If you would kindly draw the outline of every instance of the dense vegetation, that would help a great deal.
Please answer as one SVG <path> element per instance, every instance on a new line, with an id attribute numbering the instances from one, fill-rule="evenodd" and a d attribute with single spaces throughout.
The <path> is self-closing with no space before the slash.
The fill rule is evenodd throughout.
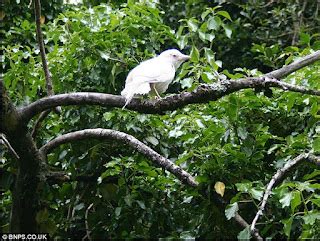
<path id="1" fill-rule="evenodd" d="M 320 154 L 320 97 L 276 89 L 261 88 L 241 90 L 217 100 L 201 104 L 194 104 L 161 114 L 144 114 L 126 109 L 85 105 L 81 106 L 63 106 L 60 114 L 51 112 L 38 129 L 35 139 L 38 148 L 61 134 L 89 128 L 103 128 L 117 130 L 130 134 L 196 177 L 200 187 L 195 188 L 184 185 L 166 170 L 154 166 L 148 158 L 122 143 L 114 141 L 84 140 L 60 145 L 48 155 L 47 162 L 51 172 L 62 171 L 71 176 L 70 180 L 49 179 L 41 185 L 39 210 L 36 217 L 40 232 L 47 232 L 54 237 L 82 238 L 89 233 L 90 238 L 209 238 L 247 238 L 251 236 L 249 229 L 241 227 L 232 219 L 237 211 L 250 224 L 257 212 L 267 184 L 279 168 L 302 153 Z M 170 1 L 129 1 L 102 2 L 98 1 L 86 1 L 80 6 L 65 5 L 60 1 L 52 1 L 52 5 L 43 4 L 42 13 L 45 17 L 42 29 L 44 36 L 49 68 L 56 93 L 98 92 L 118 95 L 122 90 L 127 73 L 140 62 L 168 48 L 177 48 L 191 56 L 191 60 L 183 65 L 166 94 L 195 90 L 200 84 L 214 84 L 225 80 L 260 76 L 320 49 L 320 7 L 318 1 Z M 265 210 L 256 227 L 262 237 L 295 239 L 302 238 L 320 238 L 320 170 L 313 162 L 303 162 L 288 173 L 273 189 Z M 15 106 L 24 106 L 46 96 L 45 80 L 38 47 L 32 6 L 28 8 L 28 1 L 8 1 L 2 13 L 3 18 L 4 86 Z M 14 184 L 18 169 L 16 161 L 7 148 L 2 147 L 0 217 L 1 232 L 9 232 L 10 214 Z M 288 83 L 319 90 L 320 61 L 294 72 L 283 80 Z M 218 194 L 217 181 L 225 185 L 225 190 Z M 30 132 L 37 121 L 36 117 L 28 125 Z M 14 14 L 18 7 L 21 15 Z"/>

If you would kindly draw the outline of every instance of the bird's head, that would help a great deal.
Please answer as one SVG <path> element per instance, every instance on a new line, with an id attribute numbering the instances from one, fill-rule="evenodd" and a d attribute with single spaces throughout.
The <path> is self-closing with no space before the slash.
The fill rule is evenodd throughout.
<path id="1" fill-rule="evenodd" d="M 190 56 L 182 54 L 181 52 L 175 49 L 170 49 L 163 52 L 159 55 L 160 58 L 167 59 L 165 60 L 169 62 L 176 68 L 174 69 L 178 69 L 181 64 L 185 61 L 189 60 L 190 58 Z"/>

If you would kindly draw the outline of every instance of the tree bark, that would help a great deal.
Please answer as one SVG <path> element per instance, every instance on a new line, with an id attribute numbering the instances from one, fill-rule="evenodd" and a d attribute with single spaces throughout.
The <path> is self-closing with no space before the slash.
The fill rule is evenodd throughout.
<path id="1" fill-rule="evenodd" d="M 20 120 L 20 116 L 7 95 L 4 88 L 2 79 L 0 82 L 0 87 L 2 103 L 1 108 L 2 121 L 0 129 L 1 132 L 5 133 L 8 140 L 20 158 L 17 161 L 17 174 L 12 196 L 12 204 L 10 226 L 10 232 L 17 233 L 34 233 L 39 231 L 36 219 L 36 216 L 40 202 L 39 191 L 41 184 L 40 166 L 42 162 L 38 151 L 33 140 L 28 132 L 27 127 Z"/>

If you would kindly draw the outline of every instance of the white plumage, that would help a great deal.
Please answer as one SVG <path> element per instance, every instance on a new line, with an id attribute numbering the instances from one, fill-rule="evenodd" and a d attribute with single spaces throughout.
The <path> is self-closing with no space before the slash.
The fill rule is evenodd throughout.
<path id="1" fill-rule="evenodd" d="M 126 98 L 126 102 L 123 108 L 129 103 L 134 96 L 139 95 L 149 94 L 151 92 L 160 98 L 159 94 L 163 93 L 167 90 L 169 85 L 174 78 L 175 72 L 184 61 L 185 61 L 191 58 L 187 55 L 185 55 L 175 49 L 170 49 L 163 52 L 158 56 L 143 62 L 130 71 L 126 79 L 125 87 L 120 94 Z"/>

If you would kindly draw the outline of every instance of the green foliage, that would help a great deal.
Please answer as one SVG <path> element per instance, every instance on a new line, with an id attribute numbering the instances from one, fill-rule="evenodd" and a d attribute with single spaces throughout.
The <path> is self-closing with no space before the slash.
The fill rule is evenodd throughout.
<path id="1" fill-rule="evenodd" d="M 256 212 L 264 190 L 272 175 L 289 159 L 303 152 L 320 153 L 319 98 L 295 93 L 273 90 L 273 97 L 269 98 L 251 90 L 244 90 L 207 104 L 193 105 L 162 115 L 139 114 L 132 111 L 88 106 L 74 107 L 64 107 L 61 116 L 51 113 L 39 131 L 36 141 L 39 146 L 63 133 L 95 127 L 119 130 L 131 134 L 194 175 L 200 184 L 198 189 L 187 188 L 167 172 L 155 167 L 150 161 L 124 144 L 112 140 L 103 142 L 94 140 L 65 144 L 55 149 L 48 157 L 48 163 L 53 170 L 62 170 L 71 174 L 72 180 L 68 183 L 49 184 L 43 188 L 41 195 L 44 202 L 36 218 L 43 230 L 58 238 L 83 238 L 86 233 L 86 220 L 90 228 L 92 239 L 101 238 L 101 234 L 107 234 L 107 238 L 196 238 L 218 239 L 222 237 L 229 238 L 250 239 L 249 229 L 242 230 L 230 221 L 238 210 L 249 223 Z M 56 94 L 78 91 L 90 91 L 119 94 L 124 85 L 126 74 L 138 63 L 170 47 L 178 47 L 191 56 L 191 61 L 183 65 L 169 92 L 191 91 L 201 83 L 214 84 L 227 78 L 236 79 L 248 76 L 260 76 L 264 70 L 279 67 L 319 48 L 318 34 L 301 32 L 299 46 L 288 46 L 288 40 L 274 37 L 290 28 L 288 4 L 281 3 L 275 8 L 261 9 L 262 1 L 250 1 L 243 5 L 225 4 L 221 7 L 202 1 L 172 1 L 170 7 L 163 1 L 157 5 L 153 1 L 104 4 L 93 7 L 97 1 L 86 1 L 91 7 L 78 6 L 57 14 L 43 28 L 49 66 Z M 264 214 L 258 227 L 263 237 L 288 238 L 319 238 L 319 173 L 311 163 L 304 163 L 295 170 L 273 191 Z M 38 48 L 35 42 L 35 25 L 28 19 L 18 19 L 19 24 L 6 35 L 5 57 L 8 70 L 4 77 L 6 87 L 15 103 L 19 105 L 26 104 L 45 96 L 44 79 Z M 284 81 L 314 89 L 319 89 L 320 64 L 316 63 L 288 76 Z M 6 152 L 0 166 L 5 172 L 1 188 L 9 191 L 16 168 Z M 7 231 L 12 192 L 6 191 L 1 198 L 1 221 L 2 231 Z M 227 207 L 217 205 L 214 185 L 218 180 L 227 185 L 224 198 L 231 202 Z M 21 33 L 14 36 L 14 31 Z"/>

